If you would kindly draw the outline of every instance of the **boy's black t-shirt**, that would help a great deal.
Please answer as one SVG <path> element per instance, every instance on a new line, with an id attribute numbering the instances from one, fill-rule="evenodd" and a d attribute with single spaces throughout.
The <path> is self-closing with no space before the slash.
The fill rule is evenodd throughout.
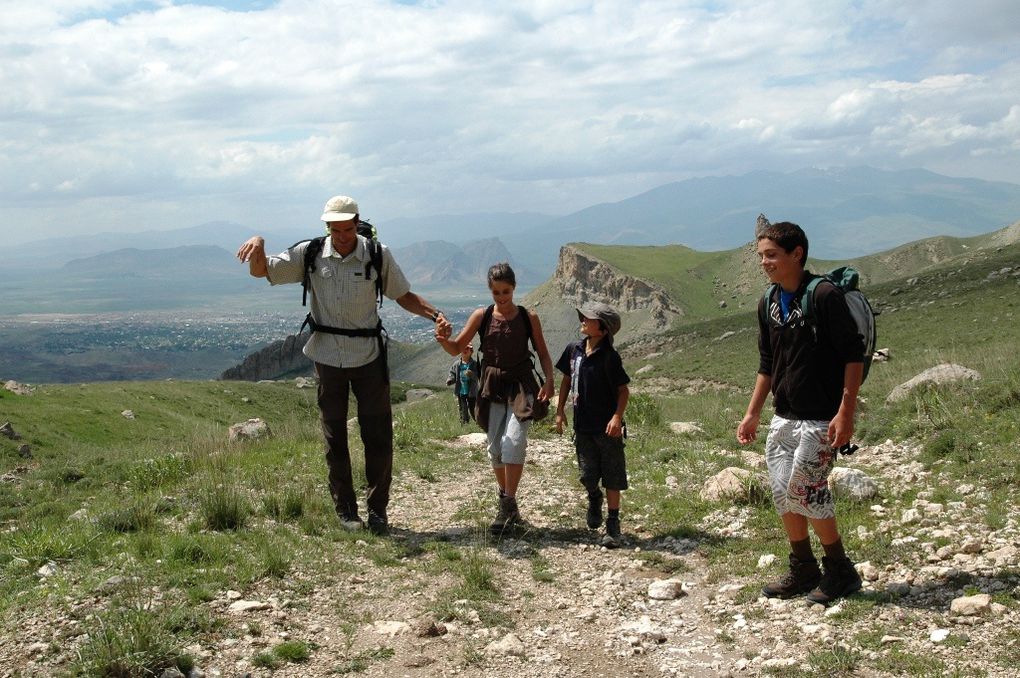
<path id="1" fill-rule="evenodd" d="M 761 298 L 758 311 L 760 364 L 757 372 L 771 377 L 771 387 L 776 413 L 782 417 L 801 420 L 831 420 L 838 411 L 842 399 L 846 363 L 863 362 L 864 340 L 857 330 L 842 292 L 832 284 L 823 281 L 816 288 L 812 302 L 812 312 L 817 330 L 817 340 L 810 320 L 805 320 L 801 307 L 801 298 L 812 276 L 807 273 L 790 304 L 789 315 L 783 322 L 777 293 L 767 301 Z"/>
<path id="2" fill-rule="evenodd" d="M 556 369 L 571 377 L 571 391 L 573 395 L 574 427 L 576 432 L 591 434 L 604 433 L 608 423 L 616 411 L 619 387 L 629 383 L 630 379 L 624 370 L 621 357 L 612 345 L 601 342 L 590 356 L 585 355 L 585 338 L 580 341 L 568 344 L 556 364 Z"/>

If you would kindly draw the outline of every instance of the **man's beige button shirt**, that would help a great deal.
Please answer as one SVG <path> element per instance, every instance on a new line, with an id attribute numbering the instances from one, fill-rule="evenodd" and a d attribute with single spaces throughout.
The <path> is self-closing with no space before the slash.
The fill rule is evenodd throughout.
<path id="1" fill-rule="evenodd" d="M 322 325 L 345 329 L 374 329 L 379 321 L 376 292 L 375 269 L 369 265 L 371 279 L 366 279 L 365 272 L 369 257 L 366 238 L 359 236 L 357 246 L 350 255 L 343 257 L 333 249 L 331 239 L 326 237 L 322 253 L 316 262 L 316 269 L 310 276 L 310 309 L 315 322 Z M 380 354 L 376 337 L 349 337 L 321 332 L 314 332 L 302 352 L 313 361 L 337 367 L 348 368 L 358 367 L 374 361 Z M 301 282 L 304 274 L 304 252 L 309 242 L 303 242 L 267 260 L 269 282 L 274 285 Z M 390 299 L 397 299 L 410 291 L 410 285 L 387 247 L 382 245 L 383 294 Z"/>

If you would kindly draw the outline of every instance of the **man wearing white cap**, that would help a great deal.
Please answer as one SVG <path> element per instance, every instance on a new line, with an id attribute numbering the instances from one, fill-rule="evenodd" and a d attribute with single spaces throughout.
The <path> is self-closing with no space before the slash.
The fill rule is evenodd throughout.
<path id="1" fill-rule="evenodd" d="M 348 394 L 353 390 L 357 403 L 359 428 L 364 445 L 367 488 L 368 528 L 379 535 L 388 532 L 387 508 L 392 474 L 393 441 L 389 383 L 382 327 L 378 312 L 376 278 L 381 284 L 381 292 L 409 312 L 435 322 L 437 332 L 449 332 L 449 324 L 441 312 L 411 290 L 409 284 L 388 248 L 358 233 L 359 207 L 349 196 L 335 196 L 327 201 L 321 218 L 328 234 L 324 239 L 301 242 L 275 256 L 266 257 L 264 238 L 255 235 L 240 246 L 236 257 L 248 264 L 251 276 L 267 278 L 272 285 L 305 282 L 311 301 L 308 323 L 313 331 L 302 352 L 312 360 L 319 380 L 318 395 L 332 498 L 343 525 L 351 530 L 362 528 L 352 476 L 347 436 Z M 321 251 L 306 272 L 305 254 L 308 247 L 321 247 Z"/>

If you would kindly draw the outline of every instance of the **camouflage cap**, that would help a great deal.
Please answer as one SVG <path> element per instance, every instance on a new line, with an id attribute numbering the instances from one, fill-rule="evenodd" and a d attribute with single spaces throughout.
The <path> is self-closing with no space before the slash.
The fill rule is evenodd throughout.
<path id="1" fill-rule="evenodd" d="M 576 309 L 578 314 L 579 319 L 586 318 L 600 320 L 608 329 L 610 335 L 615 336 L 621 328 L 621 319 L 619 314 L 611 307 L 605 303 L 592 302 L 583 305 Z"/>

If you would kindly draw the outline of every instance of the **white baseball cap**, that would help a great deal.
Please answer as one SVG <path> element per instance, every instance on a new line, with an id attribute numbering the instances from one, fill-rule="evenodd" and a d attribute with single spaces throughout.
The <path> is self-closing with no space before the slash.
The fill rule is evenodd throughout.
<path id="1" fill-rule="evenodd" d="M 325 205 L 321 220 L 325 222 L 346 221 L 353 219 L 359 214 L 359 209 L 355 200 L 348 196 L 339 195 L 330 198 Z"/>

